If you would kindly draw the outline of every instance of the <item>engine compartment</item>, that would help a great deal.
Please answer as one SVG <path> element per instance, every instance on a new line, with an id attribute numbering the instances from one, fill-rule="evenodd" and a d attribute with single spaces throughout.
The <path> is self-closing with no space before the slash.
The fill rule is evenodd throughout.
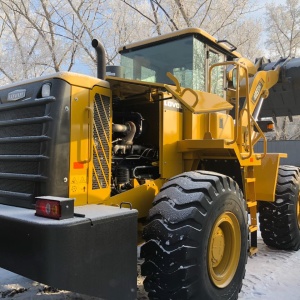
<path id="1" fill-rule="evenodd" d="M 158 144 L 158 122 L 153 122 L 153 116 L 159 116 L 159 104 L 146 102 L 139 103 L 136 101 L 126 101 L 116 100 L 113 104 L 112 144 L 112 196 L 128 190 L 134 187 L 134 181 L 143 184 L 148 179 L 156 179 L 160 176 L 158 164 L 159 157 Z"/>

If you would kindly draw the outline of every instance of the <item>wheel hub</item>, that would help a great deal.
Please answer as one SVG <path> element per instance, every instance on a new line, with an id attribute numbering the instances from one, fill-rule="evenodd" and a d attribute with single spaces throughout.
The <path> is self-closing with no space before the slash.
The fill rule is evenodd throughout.
<path id="1" fill-rule="evenodd" d="M 224 253 L 225 245 L 225 241 L 224 234 L 221 228 L 219 227 L 217 227 L 213 234 L 212 241 L 212 261 L 213 267 L 217 267 L 222 260 Z"/>
<path id="2" fill-rule="evenodd" d="M 208 270 L 210 278 L 217 288 L 225 288 L 232 280 L 236 272 L 240 257 L 241 245 L 241 233 L 239 223 L 235 215 L 230 212 L 225 212 L 218 217 L 212 228 L 209 241 L 208 254 Z"/>

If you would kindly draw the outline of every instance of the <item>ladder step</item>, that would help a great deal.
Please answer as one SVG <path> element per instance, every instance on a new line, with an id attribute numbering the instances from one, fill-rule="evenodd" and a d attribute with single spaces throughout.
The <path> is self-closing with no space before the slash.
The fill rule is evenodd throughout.
<path id="1" fill-rule="evenodd" d="M 256 225 L 250 225 L 249 227 L 249 231 L 252 232 L 254 232 L 258 230 L 258 226 Z"/>
<path id="2" fill-rule="evenodd" d="M 250 247 L 249 253 L 251 257 L 252 256 L 254 255 L 258 252 L 258 248 L 256 247 Z"/>
<path id="3" fill-rule="evenodd" d="M 254 178 L 245 178 L 247 183 L 252 183 L 256 181 L 256 179 Z"/>
<path id="4" fill-rule="evenodd" d="M 257 201 L 247 201 L 247 204 L 248 208 L 254 207 L 257 206 Z"/>

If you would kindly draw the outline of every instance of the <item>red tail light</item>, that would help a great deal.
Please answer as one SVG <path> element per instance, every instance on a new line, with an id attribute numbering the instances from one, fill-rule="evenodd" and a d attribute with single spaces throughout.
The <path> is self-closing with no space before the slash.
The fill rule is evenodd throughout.
<path id="1" fill-rule="evenodd" d="M 74 215 L 74 199 L 58 197 L 46 196 L 42 196 L 44 197 L 37 197 L 36 200 L 36 215 L 39 216 L 54 219 L 59 219 L 59 220 L 73 217 Z"/>

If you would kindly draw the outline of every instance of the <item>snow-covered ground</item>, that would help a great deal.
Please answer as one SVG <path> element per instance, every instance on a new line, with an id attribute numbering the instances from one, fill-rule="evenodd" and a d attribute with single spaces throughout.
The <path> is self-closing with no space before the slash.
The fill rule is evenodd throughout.
<path id="1" fill-rule="evenodd" d="M 247 300 L 257 299 L 266 300 L 280 300 L 284 299 L 291 300 L 300 300 L 300 251 L 296 252 L 282 251 L 271 249 L 265 245 L 259 236 L 259 252 L 255 257 L 249 258 L 246 268 L 246 276 L 244 280 L 244 284 L 238 299 Z M 91 300 L 95 300 L 100 298 L 90 297 L 86 296 L 64 291 L 57 291 L 48 287 L 2 269 L 0 269 L 0 298 L 17 299 L 27 300 L 34 299 L 49 299 Z M 138 277 L 138 300 L 144 300 L 148 299 L 146 294 L 143 289 L 142 284 L 142 278 Z"/>
<path id="2" fill-rule="evenodd" d="M 296 252 L 294 251 L 285 251 L 272 249 L 266 246 L 259 237 L 258 244 L 259 251 L 255 257 L 249 259 L 246 268 L 246 275 L 243 283 L 243 287 L 238 299 L 249 300 L 253 299 L 270 300 L 280 300 L 284 299 L 289 300 L 300 300 L 300 250 Z"/>

